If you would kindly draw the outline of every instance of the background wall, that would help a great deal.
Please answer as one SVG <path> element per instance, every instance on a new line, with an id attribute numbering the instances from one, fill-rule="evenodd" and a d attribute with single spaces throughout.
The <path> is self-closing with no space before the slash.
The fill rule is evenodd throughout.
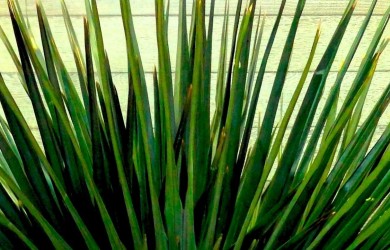
<path id="1" fill-rule="evenodd" d="M 317 65 L 340 19 L 348 0 L 307 0 L 294 45 L 294 50 L 279 110 L 279 116 L 283 113 L 296 86 L 308 56 L 317 26 L 321 21 L 322 33 L 316 55 L 312 64 L 311 73 Z M 125 41 L 120 13 L 119 0 L 97 0 L 103 32 L 105 47 L 108 53 L 114 75 L 114 81 L 120 94 L 121 101 L 125 106 L 127 94 L 126 56 Z M 147 81 L 151 85 L 151 72 L 157 61 L 157 50 L 155 33 L 154 0 L 131 0 L 132 10 L 143 62 L 147 76 Z M 279 60 L 298 0 L 288 0 L 267 69 L 261 95 L 259 107 L 267 100 L 270 92 Z M 76 69 L 68 40 L 60 6 L 60 0 L 41 0 L 48 16 L 51 27 L 61 54 L 73 78 L 77 80 Z M 35 133 L 37 133 L 36 124 L 31 106 L 18 79 L 15 67 L 5 47 L 0 43 L 0 71 Z M 368 0 L 360 0 L 340 48 L 328 79 L 325 95 L 336 78 L 337 72 L 343 60 L 347 56 L 349 46 L 356 34 L 372 1 Z M 361 44 L 345 78 L 341 95 L 342 99 L 346 94 L 377 26 L 382 16 L 390 4 L 388 0 L 379 0 L 376 9 Z M 367 115 L 382 91 L 390 83 L 390 48 L 387 48 L 381 58 L 372 85 L 364 111 L 363 118 Z M 211 81 L 215 82 L 217 69 L 222 25 L 223 20 L 224 0 L 216 0 L 216 9 L 213 57 L 212 68 L 213 74 Z M 262 12 L 267 15 L 260 55 L 260 60 L 273 25 L 281 0 L 264 0 L 258 2 Z M 177 37 L 178 0 L 171 0 L 169 27 L 169 41 L 173 70 L 175 65 Z M 66 0 L 79 41 L 83 42 L 83 30 L 82 19 L 85 13 L 84 0 Z M 19 0 L 23 10 L 29 21 L 36 39 L 40 38 L 34 0 Z M 0 24 L 15 47 L 15 43 L 7 7 L 6 0 L 0 0 Z M 390 111 L 386 111 L 378 129 L 377 138 L 390 120 Z M 230 0 L 230 27 L 232 27 L 234 11 L 237 0 Z M 388 26 L 383 37 L 390 37 L 390 24 Z M 191 11 L 191 4 L 187 4 L 188 16 Z"/>

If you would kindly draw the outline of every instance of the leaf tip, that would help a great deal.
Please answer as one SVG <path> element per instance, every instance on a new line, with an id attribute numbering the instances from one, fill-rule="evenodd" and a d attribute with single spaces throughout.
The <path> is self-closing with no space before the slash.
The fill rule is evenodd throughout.
<path id="1" fill-rule="evenodd" d="M 355 0 L 355 1 L 352 6 L 352 9 L 356 9 L 355 8 L 358 2 L 358 0 Z"/>
<path id="2" fill-rule="evenodd" d="M 322 18 L 320 18 L 319 21 L 317 28 L 318 32 L 319 33 L 320 33 L 322 25 Z"/>

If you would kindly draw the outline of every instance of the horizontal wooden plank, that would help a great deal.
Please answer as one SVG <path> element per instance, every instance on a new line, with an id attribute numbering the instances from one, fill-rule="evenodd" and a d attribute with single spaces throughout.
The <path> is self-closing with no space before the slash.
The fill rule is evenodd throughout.
<path id="1" fill-rule="evenodd" d="M 2 75 L 6 83 L 14 97 L 26 119 L 32 128 L 37 127 L 33 110 L 26 94 L 19 81 L 18 73 L 7 73 Z M 390 83 L 390 74 L 384 72 L 380 72 L 375 74 L 362 115 L 362 122 L 368 116 L 370 111 L 373 107 L 386 86 Z M 281 120 L 282 116 L 286 109 L 289 103 L 300 77 L 301 73 L 290 73 L 287 77 L 282 97 L 277 116 L 277 121 Z M 275 75 L 274 73 L 266 73 L 260 95 L 257 115 L 255 121 L 255 127 L 259 126 L 258 122 L 265 111 L 267 101 L 270 95 Z M 128 86 L 127 85 L 127 73 L 114 73 L 113 78 L 119 94 L 119 97 L 123 112 L 126 112 Z M 356 73 L 347 73 L 344 80 L 339 100 L 343 101 L 345 98 Z M 320 101 L 319 110 L 323 108 L 327 96 L 331 87 L 335 81 L 337 74 L 332 72 L 329 76 L 322 100 Z M 215 109 L 215 96 L 216 74 L 212 74 L 211 82 L 211 114 Z M 152 80 L 152 74 L 147 74 L 146 78 L 149 95 L 149 99 L 153 101 Z M 390 122 L 390 107 L 385 112 L 379 123 L 382 127 Z M 310 79 L 309 76 L 306 84 L 298 103 L 300 105 Z M 71 76 L 78 87 L 77 73 L 71 73 Z M 292 121 L 296 117 L 297 109 L 293 114 Z M 151 111 L 155 110 L 151 101 Z M 1 107 L 0 109 L 0 115 L 4 115 Z M 316 113 L 315 121 L 320 114 Z"/>
<path id="2" fill-rule="evenodd" d="M 305 65 L 314 35 L 320 19 L 322 20 L 322 33 L 311 70 L 315 69 L 329 42 L 338 24 L 340 17 L 326 16 L 319 18 L 305 15 L 301 20 L 294 44 L 294 48 L 289 70 L 293 72 L 302 71 Z M 113 71 L 120 72 L 127 71 L 125 40 L 121 17 L 102 17 L 101 21 L 105 46 L 112 64 Z M 157 50 L 155 28 L 155 19 L 151 17 L 135 17 L 134 22 L 144 67 L 146 71 L 151 71 L 157 62 Z M 70 71 L 75 71 L 75 64 L 62 17 L 50 17 L 49 21 L 60 52 L 66 65 Z M 283 17 L 268 64 L 267 71 L 272 72 L 276 71 L 292 19 L 292 17 Z M 356 16 L 351 21 L 336 57 L 332 70 L 337 71 L 348 52 L 352 39 L 356 34 L 364 17 Z M 381 17 L 373 17 L 349 70 L 357 70 L 379 22 Z M 222 22 L 222 17 L 215 17 L 215 31 L 213 35 L 213 50 L 212 71 L 217 72 L 220 45 Z M 172 18 L 169 23 L 170 34 L 168 39 L 170 48 L 173 70 L 175 69 L 177 34 L 177 18 Z M 5 56 L 0 59 L 0 72 L 14 72 L 15 69 L 2 43 L 0 45 L 0 54 Z M 263 53 L 272 28 L 275 17 L 267 17 L 261 46 L 260 55 Z M 390 71 L 390 51 L 388 47 L 382 55 L 378 67 L 378 71 Z M 72 18 L 79 41 L 83 41 L 82 17 Z M 13 42 L 12 27 L 8 18 L 4 17 L 0 19 L 0 24 Z M 39 39 L 39 27 L 35 17 L 31 17 L 29 21 L 38 45 L 42 46 Z M 390 25 L 388 25 L 383 37 L 390 37 Z"/>
<path id="3" fill-rule="evenodd" d="M 312 15 L 316 16 L 321 15 L 342 15 L 343 12 L 349 1 L 347 0 L 306 0 L 306 6 L 303 15 Z M 153 0 L 130 0 L 132 10 L 134 15 L 154 15 L 155 11 L 154 5 L 155 1 Z M 97 0 L 99 11 L 101 15 L 120 15 L 120 5 L 119 1 L 107 0 Z M 267 13 L 269 15 L 276 15 L 279 9 L 281 0 L 264 0 L 260 1 L 257 1 L 263 12 Z M 61 15 L 60 0 L 42 0 L 43 5 L 48 15 Z M 69 10 L 72 15 L 85 15 L 85 10 L 84 1 L 65 0 Z M 36 15 L 35 0 L 19 0 L 20 3 L 29 15 Z M 358 15 L 365 15 L 372 1 L 373 0 L 359 0 L 355 12 Z M 288 0 L 285 7 L 284 15 L 293 15 L 295 11 L 298 0 Z M 383 14 L 389 6 L 388 0 L 378 0 L 378 2 L 374 14 L 379 15 Z M 215 4 L 215 14 L 220 15 L 224 13 L 225 0 L 217 0 Z M 172 15 L 177 15 L 179 11 L 179 0 L 170 0 L 170 6 L 171 4 L 170 13 Z M 238 0 L 229 0 L 229 13 L 234 14 Z M 193 0 L 187 0 L 187 15 L 191 14 Z M 6 5 L 2 4 L 0 7 L 0 14 L 7 13 Z M 207 1 L 207 5 L 206 13 L 209 13 L 209 9 L 210 1 Z M 6 0 L 1 0 L 4 4 Z"/>
<path id="4" fill-rule="evenodd" d="M 386 129 L 386 126 L 381 125 L 377 127 L 373 136 L 369 147 L 369 150 L 374 146 L 383 134 Z M 286 131 L 286 133 L 283 142 L 283 146 L 284 148 L 286 144 L 291 133 L 292 128 L 288 128 Z M 308 139 L 305 141 L 307 142 L 309 141 L 313 133 L 314 128 L 311 128 L 308 135 Z M 277 162 L 275 162 L 275 163 L 272 170 L 271 171 L 271 175 L 273 175 L 276 167 Z M 319 149 L 319 148 L 320 145 L 318 143 L 315 150 L 315 154 L 317 154 Z M 320 136 L 320 141 L 321 141 L 323 134 L 323 132 Z M 358 131 L 361 127 L 362 126 L 358 126 Z M 340 147 L 340 145 L 338 145 L 338 150 Z"/>
<path id="5" fill-rule="evenodd" d="M 369 92 L 366 99 L 365 105 L 363 109 L 361 119 L 359 124 L 361 125 L 367 118 L 385 89 L 390 83 L 390 74 L 387 72 L 377 72 L 374 76 L 373 80 L 371 84 Z M 340 109 L 356 76 L 356 73 L 350 73 L 352 72 L 346 74 L 345 78 L 344 78 L 340 92 L 340 97 L 338 107 L 338 112 Z M 325 104 L 331 88 L 336 81 L 337 73 L 331 73 L 328 78 L 326 84 L 324 91 L 317 110 L 322 110 Z M 286 85 L 283 91 L 283 111 L 287 108 L 289 102 L 298 83 L 298 78 L 296 80 L 292 80 L 289 86 Z M 378 124 L 385 127 L 390 121 L 390 107 L 385 110 L 385 111 Z M 298 110 L 294 110 L 291 120 L 295 120 Z M 314 120 L 314 125 L 320 115 L 320 112 L 316 112 Z M 307 80 L 303 91 L 306 91 L 308 85 L 308 81 L 311 79 L 309 74 L 308 80 Z M 304 96 L 302 94 L 298 100 L 298 104 L 301 105 Z M 295 77 L 299 77 L 299 74 L 293 74 Z"/>

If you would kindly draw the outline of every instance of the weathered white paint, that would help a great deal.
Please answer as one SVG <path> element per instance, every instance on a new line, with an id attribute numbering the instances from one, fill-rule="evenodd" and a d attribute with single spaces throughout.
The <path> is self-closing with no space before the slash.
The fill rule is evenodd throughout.
<path id="1" fill-rule="evenodd" d="M 318 24 L 321 19 L 322 34 L 318 47 L 316 55 L 313 62 L 312 69 L 315 68 L 327 46 L 340 19 L 338 16 L 324 16 L 320 17 L 304 16 L 301 20 L 294 46 L 293 54 L 289 70 L 294 72 L 303 70 Z M 115 16 L 113 17 L 102 17 L 101 22 L 105 47 L 111 60 L 113 71 L 122 72 L 127 71 L 127 65 L 126 56 L 124 56 L 125 49 L 125 40 L 121 17 Z M 151 71 L 157 62 L 157 48 L 155 30 L 155 20 L 152 16 L 146 17 L 141 16 L 133 18 L 138 38 L 144 67 L 146 71 Z M 54 36 L 66 65 L 71 72 L 76 70 L 72 53 L 71 52 L 64 23 L 62 17 L 50 17 L 49 20 Z M 283 18 L 267 68 L 267 71 L 276 71 L 291 22 L 293 17 L 289 16 Z M 340 50 L 333 65 L 332 70 L 336 72 L 346 55 L 352 39 L 357 32 L 364 18 L 363 16 L 357 16 L 352 19 L 343 41 L 340 46 Z M 358 68 L 368 46 L 369 42 L 375 31 L 381 17 L 375 16 L 368 27 L 365 35 L 353 61 L 350 70 L 354 71 Z M 218 57 L 219 53 L 222 24 L 223 20 L 222 17 L 215 17 L 215 32 L 213 36 L 213 51 L 212 70 L 216 73 L 218 66 Z M 177 36 L 177 18 L 171 18 L 169 25 L 170 34 L 168 39 L 169 41 L 173 70 L 175 66 Z M 275 17 L 267 17 L 266 22 L 263 40 L 261 47 L 260 56 L 265 49 L 266 43 L 271 31 Z M 379 71 L 383 71 L 390 70 L 390 48 L 383 53 L 378 68 Z M 72 18 L 79 41 L 83 41 L 83 37 L 82 16 Z M 12 31 L 12 27 L 7 17 L 0 17 L 0 24 L 7 33 L 13 38 Z M 14 67 L 6 57 L 1 61 L 0 70 L 3 72 L 10 72 L 16 69 Z M 38 40 L 39 37 L 39 28 L 37 18 L 34 16 L 29 18 L 33 33 Z M 2 44 L 0 47 L 0 55 L 8 54 Z M 385 34 L 390 35 L 390 24 L 386 29 Z"/>
<path id="2" fill-rule="evenodd" d="M 306 6 L 304 11 L 304 15 L 311 15 L 315 16 L 322 15 L 341 15 L 344 9 L 347 5 L 349 1 L 347 0 L 306 0 Z M 132 11 L 134 15 L 154 15 L 154 4 L 155 0 L 130 0 Z M 100 15 L 116 15 L 120 14 L 120 0 L 97 0 Z M 275 15 L 278 11 L 281 0 L 259 0 L 258 2 L 261 6 L 263 11 L 270 15 Z M 60 2 L 59 0 L 41 0 L 45 7 L 47 14 L 52 15 L 61 15 Z M 74 15 L 84 15 L 85 12 L 84 1 L 65 0 L 69 10 Z M 372 1 L 373 0 L 359 0 L 356 8 L 355 13 L 359 15 L 364 15 L 368 9 Z M 21 4 L 27 11 L 28 14 L 36 14 L 36 10 L 34 5 L 35 0 L 19 0 Z M 293 15 L 298 0 L 287 0 L 284 15 Z M 388 6 L 388 0 L 379 0 L 374 14 L 383 14 Z M 224 8 L 225 0 L 216 0 L 215 12 L 218 16 L 224 13 Z M 179 0 L 171 0 L 171 9 L 170 13 L 177 16 L 178 12 Z M 230 14 L 234 13 L 238 0 L 229 0 Z M 187 0 L 187 14 L 191 13 L 192 0 Z M 0 15 L 8 12 L 7 11 L 6 6 L 0 6 Z M 205 12 L 208 13 L 208 5 Z M 1 1 L 5 3 L 5 0 Z"/>
<path id="3" fill-rule="evenodd" d="M 312 71 L 318 63 L 341 17 L 344 8 L 349 1 L 343 0 L 308 0 L 298 31 L 288 75 L 283 93 L 283 99 L 278 112 L 278 118 L 283 113 L 294 90 L 306 61 L 316 29 L 321 19 L 322 25 L 322 34 L 314 61 L 311 67 Z M 116 85 L 120 94 L 121 105 L 125 106 L 127 97 L 126 74 L 127 67 L 124 37 L 120 13 L 119 0 L 97 0 L 100 13 L 105 45 L 110 59 Z M 138 37 L 143 63 L 146 71 L 151 72 L 157 61 L 157 51 L 155 31 L 154 6 L 154 0 L 131 0 L 135 26 Z M 297 0 L 288 0 L 273 50 L 269 62 L 258 107 L 264 110 L 263 104 L 268 98 L 287 33 L 291 23 Z M 42 0 L 44 8 L 49 16 L 50 25 L 64 61 L 73 78 L 77 78 L 75 73 L 76 69 L 67 36 L 58 0 Z M 0 71 L 31 127 L 37 132 L 35 121 L 31 106 L 18 80 L 16 69 L 4 46 L 0 43 Z M 348 87 L 353 80 L 370 41 L 380 20 L 381 16 L 390 5 L 388 0 L 379 0 L 374 15 L 345 79 L 341 94 L 341 99 L 345 97 Z M 340 48 L 327 83 L 325 95 L 335 80 L 338 68 L 347 54 L 350 43 L 360 26 L 371 0 L 360 0 Z M 384 88 L 390 81 L 390 49 L 387 48 L 381 58 L 377 69 L 363 114 L 363 118 L 367 116 Z M 262 8 L 262 13 L 267 13 L 266 22 L 260 56 L 264 50 L 281 0 L 265 0 L 259 1 Z M 220 42 L 224 1 L 216 0 L 216 8 L 215 27 L 212 69 L 216 73 Z M 84 1 L 76 1 L 66 0 L 79 41 L 83 41 L 83 34 L 82 19 L 85 12 Z M 171 0 L 171 16 L 169 24 L 169 42 L 173 68 L 174 69 L 176 54 L 178 0 Z M 39 30 L 35 11 L 34 0 L 20 0 L 23 12 L 27 13 L 35 38 L 39 39 Z M 0 24 L 9 37 L 13 45 L 15 45 L 12 29 L 5 0 L 0 0 Z M 390 113 L 388 109 L 380 122 L 379 132 L 390 122 Z M 232 15 L 237 0 L 229 0 Z M 390 37 L 390 24 L 385 31 L 384 37 Z M 150 72 L 147 77 L 148 85 L 152 83 Z M 188 3 L 188 14 L 191 14 L 191 7 Z M 319 107 L 326 101 L 324 97 Z M 214 72 L 211 80 L 215 82 Z"/>

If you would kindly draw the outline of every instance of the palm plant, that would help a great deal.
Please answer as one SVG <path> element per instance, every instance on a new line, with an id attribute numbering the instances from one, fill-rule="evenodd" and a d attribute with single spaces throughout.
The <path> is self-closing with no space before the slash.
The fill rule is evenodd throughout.
<path id="1" fill-rule="evenodd" d="M 255 17 L 256 0 L 248 0 L 247 7 L 242 7 L 242 0 L 237 3 L 232 36 L 228 36 L 228 0 L 226 4 L 216 82 L 211 80 L 212 44 L 215 0 L 211 0 L 207 20 L 204 0 L 193 1 L 191 24 L 187 27 L 186 0 L 180 1 L 176 67 L 173 74 L 168 46 L 168 25 L 169 9 L 162 0 L 155 0 L 158 60 L 153 77 L 153 90 L 147 87 L 129 0 L 121 0 L 120 5 L 126 41 L 128 66 L 128 106 L 122 111 L 104 45 L 96 0 L 85 0 L 84 41 L 79 44 L 65 2 L 61 0 L 63 15 L 78 74 L 78 81 L 72 79 L 59 52 L 42 5 L 39 0 L 36 4 L 40 31 L 41 51 L 16 0 L 7 0 L 18 52 L 13 48 L 2 28 L 0 35 L 18 70 L 21 83 L 30 99 L 39 129 L 40 145 L 0 73 L 0 100 L 5 116 L 0 119 L 0 249 L 41 249 L 53 247 L 57 249 L 273 249 L 388 249 L 390 245 L 390 128 L 389 122 L 378 140 L 372 141 L 380 119 L 390 101 L 390 84 L 386 85 L 368 116 L 363 119 L 362 112 L 378 61 L 389 40 L 381 38 L 390 16 L 390 5 L 379 23 L 346 97 L 341 100 L 340 91 L 345 76 L 369 22 L 377 1 L 373 1 L 340 69 L 329 93 L 325 95 L 324 90 L 330 70 L 356 5 L 356 0 L 350 1 L 312 76 L 309 72 L 320 36 L 317 30 L 305 67 L 283 117 L 277 122 L 277 113 L 305 0 L 299 0 L 283 50 L 268 102 L 259 98 L 267 65 L 286 2 L 282 1 L 263 56 L 259 54 L 265 20 Z M 264 111 L 259 132 L 253 131 L 258 106 Z M 305 83 L 308 76 L 312 77 L 304 93 Z M 227 44 L 228 38 L 232 40 L 229 55 Z M 287 134 L 289 124 L 292 132 Z"/>

